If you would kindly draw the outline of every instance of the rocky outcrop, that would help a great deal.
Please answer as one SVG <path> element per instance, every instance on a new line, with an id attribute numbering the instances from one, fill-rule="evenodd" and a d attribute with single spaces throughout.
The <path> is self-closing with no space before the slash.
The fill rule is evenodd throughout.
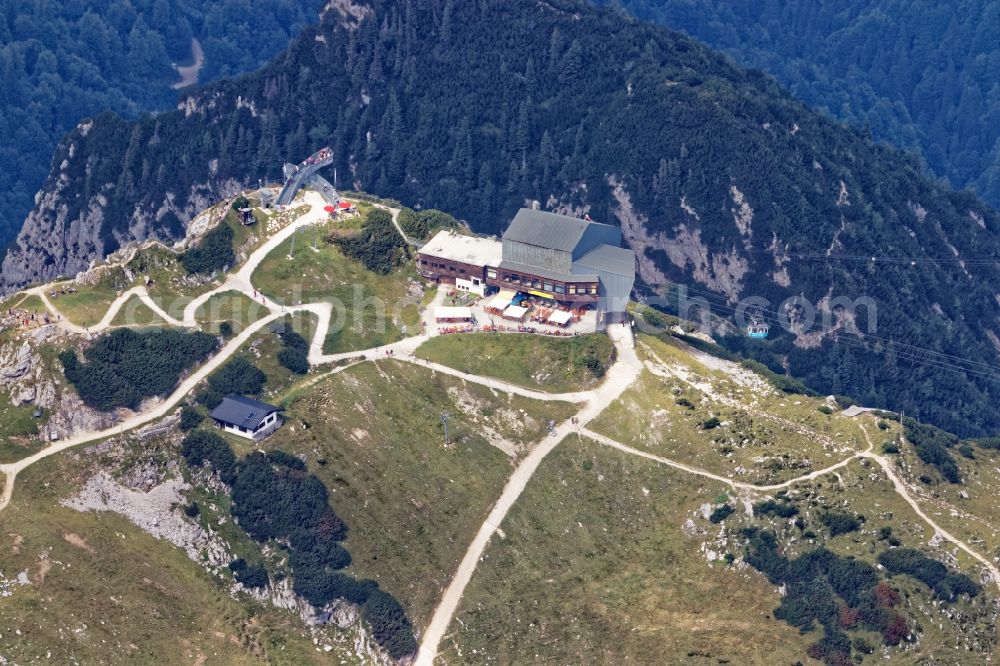
<path id="1" fill-rule="evenodd" d="M 607 179 L 617 206 L 613 209 L 626 241 L 636 252 L 640 277 L 650 286 L 664 286 L 669 282 L 662 263 L 654 260 L 654 253 L 664 254 L 672 265 L 684 273 L 689 273 L 694 280 L 714 291 L 726 295 L 730 301 L 738 301 L 743 290 L 745 277 L 749 271 L 749 261 L 735 249 L 712 251 L 701 237 L 699 214 L 682 198 L 679 205 L 692 223 L 675 226 L 672 237 L 664 232 L 651 233 L 649 220 L 635 210 L 628 192 L 622 180 L 613 176 Z M 734 222 L 748 242 L 751 235 L 750 224 L 754 213 L 746 203 L 742 194 L 734 187 L 734 198 L 739 209 L 733 211 Z"/>
<path id="2" fill-rule="evenodd" d="M 118 421 L 116 415 L 95 410 L 85 405 L 73 389 L 63 382 L 59 370 L 43 360 L 41 346 L 51 345 L 57 348 L 64 346 L 63 334 L 54 324 L 38 328 L 29 334 L 16 336 L 12 341 L 0 346 L 0 392 L 5 393 L 13 406 L 33 404 L 45 411 L 45 421 L 40 424 L 38 436 L 44 441 L 56 440 L 77 434 L 110 428 Z"/>
<path id="3" fill-rule="evenodd" d="M 122 203 L 115 172 L 105 182 L 89 183 L 81 190 L 81 177 L 91 178 L 91 160 L 95 157 L 85 144 L 95 121 L 88 120 L 80 124 L 59 149 L 56 159 L 62 157 L 35 198 L 35 205 L 3 260 L 0 276 L 0 295 L 23 287 L 84 272 L 111 253 L 134 242 L 141 243 L 152 240 L 172 243 L 184 237 L 187 225 L 197 214 L 219 199 L 242 189 L 242 183 L 234 178 L 212 179 L 206 170 L 203 181 L 186 183 L 184 191 L 166 191 L 158 201 L 138 200 L 123 215 L 114 205 Z"/>
<path id="4" fill-rule="evenodd" d="M 216 476 L 204 470 L 194 473 L 190 484 L 182 477 L 177 460 L 158 462 L 144 456 L 136 458 L 134 444 L 148 438 L 153 428 L 162 436 L 177 422 L 169 417 L 139 432 L 137 440 L 113 438 L 73 455 L 82 462 L 102 460 L 101 469 L 95 472 L 74 496 L 62 500 L 62 506 L 81 512 L 97 511 L 117 513 L 142 530 L 183 550 L 187 556 L 224 584 L 233 597 L 248 597 L 262 604 L 268 604 L 295 614 L 312 634 L 317 650 L 332 652 L 336 644 L 339 654 L 349 651 L 366 663 L 387 666 L 406 664 L 408 660 L 396 662 L 377 644 L 361 620 L 358 606 L 342 600 L 332 602 L 319 610 L 294 593 L 291 576 L 271 581 L 263 588 L 249 588 L 232 579 L 227 566 L 236 557 L 221 533 L 184 514 L 183 508 L 188 502 L 186 495 L 193 485 L 217 493 L 229 492 Z M 0 594 L 4 588 L 0 577 Z"/>

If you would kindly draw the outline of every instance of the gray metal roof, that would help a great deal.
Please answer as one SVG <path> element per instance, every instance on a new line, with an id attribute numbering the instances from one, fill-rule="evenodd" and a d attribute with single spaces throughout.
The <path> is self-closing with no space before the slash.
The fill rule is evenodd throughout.
<path id="1" fill-rule="evenodd" d="M 570 274 L 563 273 L 538 266 L 524 264 L 505 260 L 500 262 L 499 268 L 525 275 L 536 276 L 545 279 L 549 279 L 562 282 L 581 282 L 586 281 L 595 282 L 599 279 L 596 273 L 574 272 Z"/>
<path id="2" fill-rule="evenodd" d="M 573 272 L 584 271 L 588 269 L 597 270 L 624 276 L 635 279 L 635 254 L 633 250 L 602 244 L 597 246 L 585 255 L 573 262 Z"/>
<path id="3" fill-rule="evenodd" d="M 518 212 L 503 235 L 503 239 L 526 244 L 568 252 L 573 252 L 589 225 L 614 228 L 609 225 L 605 225 L 551 212 L 522 208 Z"/>
<path id="4" fill-rule="evenodd" d="M 225 396 L 222 402 L 210 414 L 212 419 L 236 426 L 241 426 L 254 431 L 269 414 L 276 412 L 283 411 L 283 408 L 275 406 L 246 397 L 235 395 Z"/>

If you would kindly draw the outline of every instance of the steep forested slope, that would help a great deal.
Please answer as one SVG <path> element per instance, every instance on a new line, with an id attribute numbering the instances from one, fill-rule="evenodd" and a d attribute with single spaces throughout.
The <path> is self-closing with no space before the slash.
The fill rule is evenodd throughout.
<path id="1" fill-rule="evenodd" d="M 178 95 L 171 87 L 179 78 L 171 63 L 188 63 L 192 57 L 192 38 L 198 39 L 205 57 L 198 78 L 203 81 L 257 68 L 284 48 L 305 22 L 316 22 L 321 0 L 249 0 L 168 1 L 164 0 L 99 0 L 87 2 L 39 2 L 28 0 L 9 0 L 0 7 L 0 136 L 0 172 L 6 176 L 0 184 L 0 249 L 15 236 L 49 170 L 49 160 L 59 140 L 82 118 L 108 109 L 133 118 L 143 111 L 168 109 Z"/>
<path id="2" fill-rule="evenodd" d="M 107 113 L 82 125 L 59 147 L 49 179 L 3 271 L 7 286 L 75 271 L 130 238 L 175 237 L 198 206 L 326 143 L 333 147 L 339 183 L 455 213 L 482 231 L 500 231 L 516 208 L 529 198 L 622 225 L 626 239 L 639 252 L 641 280 L 654 289 L 680 279 L 720 295 L 724 304 L 757 294 L 776 304 L 794 294 L 810 299 L 871 297 L 878 313 L 858 311 L 861 330 L 926 348 L 996 367 L 999 344 L 1000 269 L 995 262 L 972 259 L 1000 255 L 1000 218 L 972 195 L 949 192 L 931 183 L 912 159 L 812 112 L 762 74 L 742 70 L 691 39 L 576 0 L 459 2 L 454 0 L 376 0 L 359 4 L 333 2 L 321 26 L 307 29 L 287 51 L 257 73 L 207 86 L 182 100 L 177 111 L 129 123 Z M 799 330 L 749 350 L 775 368 L 804 376 L 814 388 L 913 413 L 963 434 L 1000 431 L 995 374 L 951 372 L 904 347 L 877 354 L 842 331 L 821 336 Z M 866 336 L 862 344 L 876 347 L 883 342 Z"/>
<path id="3" fill-rule="evenodd" d="M 908 149 L 920 150 L 931 169 L 957 187 L 971 187 L 995 207 L 1000 206 L 1000 4 L 989 0 L 941 2 L 894 0 L 853 0 L 838 2 L 763 0 L 736 3 L 726 0 L 613 0 L 638 16 L 684 32 L 733 55 L 740 62 L 772 73 L 799 98 L 859 127 L 868 125 L 875 137 Z"/>

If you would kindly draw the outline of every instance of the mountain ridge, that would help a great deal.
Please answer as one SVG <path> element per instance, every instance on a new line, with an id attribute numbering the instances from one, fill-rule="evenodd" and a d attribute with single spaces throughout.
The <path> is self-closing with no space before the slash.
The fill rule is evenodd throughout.
<path id="1" fill-rule="evenodd" d="M 78 270 L 130 239 L 176 239 L 202 202 L 231 193 L 259 173 L 330 143 L 341 186 L 374 191 L 412 205 L 439 207 L 467 219 L 479 231 L 495 233 L 525 201 L 620 224 L 639 255 L 640 277 L 660 292 L 676 280 L 719 294 L 722 308 L 754 294 L 776 303 L 795 295 L 819 304 L 838 296 L 875 298 L 879 339 L 914 340 L 933 352 L 996 363 L 1000 275 L 997 265 L 972 259 L 1000 254 L 1000 217 L 971 193 L 946 191 L 929 180 L 916 160 L 810 111 L 760 72 L 746 71 L 687 37 L 573 0 L 466 4 L 446 0 L 331 2 L 320 26 L 308 28 L 282 55 L 257 72 L 206 86 L 181 100 L 177 110 L 130 123 L 104 115 L 78 127 L 58 150 L 53 171 L 18 241 L 4 262 L 5 288 Z M 1000 431 L 1000 417 L 990 412 L 998 388 L 995 376 L 955 375 L 898 349 L 863 355 L 851 341 L 877 352 L 884 342 L 843 332 L 784 332 L 757 348 L 729 340 L 777 370 L 802 377 L 816 390 L 852 395 L 867 403 L 908 411 L 965 436 Z M 916 268 L 898 262 L 796 261 L 793 256 L 920 258 Z M 863 331 L 870 322 L 867 312 L 854 323 Z"/>
<path id="2" fill-rule="evenodd" d="M 744 65 L 769 71 L 797 97 L 839 119 L 870 128 L 875 137 L 905 149 L 919 151 L 933 172 L 957 187 L 970 187 L 994 207 L 1000 206 L 1000 136 L 996 121 L 1000 116 L 1000 89 L 996 87 L 998 57 L 996 31 L 1000 21 L 1000 6 L 981 0 L 941 4 L 901 2 L 897 0 L 854 0 L 839 3 L 785 2 L 764 1 L 740 5 L 712 0 L 614 0 L 635 15 L 680 30 L 731 55 Z"/>

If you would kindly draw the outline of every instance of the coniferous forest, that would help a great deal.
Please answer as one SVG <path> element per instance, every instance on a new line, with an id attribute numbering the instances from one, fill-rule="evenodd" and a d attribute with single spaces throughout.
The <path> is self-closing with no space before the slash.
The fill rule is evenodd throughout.
<path id="1" fill-rule="evenodd" d="M 957 188 L 972 188 L 994 207 L 1000 206 L 1000 85 L 1000 4 L 983 0 L 937 3 L 896 0 L 854 0 L 834 3 L 776 0 L 736 3 L 725 0 L 613 0 L 617 4 L 638 16 L 684 32 L 732 55 L 738 62 L 769 72 L 800 99 L 858 127 L 867 127 L 876 138 L 921 154 L 931 169 Z"/>
<path id="2" fill-rule="evenodd" d="M 788 296 L 872 298 L 878 314 L 860 309 L 854 323 L 869 336 L 844 332 L 812 340 L 778 330 L 763 345 L 730 338 L 725 344 L 763 362 L 776 372 L 802 378 L 813 391 L 850 395 L 861 403 L 899 410 L 964 436 L 1000 433 L 996 375 L 954 367 L 957 359 L 997 363 L 999 269 L 995 262 L 959 260 L 963 257 L 1000 256 L 1000 217 L 970 192 L 954 192 L 935 184 L 916 159 L 809 109 L 760 72 L 748 71 L 685 36 L 576 0 L 459 2 L 455 0 L 370 0 L 357 13 L 330 12 L 261 71 L 213 83 L 182 101 L 183 109 L 131 122 L 103 113 L 86 132 L 73 132 L 57 151 L 48 189 L 69 178 L 59 197 L 71 221 L 101 209 L 101 234 L 113 248 L 137 216 L 156 221 L 160 234 L 177 235 L 185 223 L 171 211 L 155 216 L 169 194 L 176 203 L 219 191 L 232 180 L 256 183 L 256 174 L 325 145 L 332 146 L 339 187 L 363 189 L 415 206 L 439 208 L 469 222 L 478 231 L 497 233 L 524 202 L 537 199 L 545 209 L 561 206 L 625 227 L 625 236 L 641 255 L 640 277 L 655 288 L 666 279 L 685 282 L 709 294 L 720 315 L 746 295 L 765 296 L 776 307 Z"/>
<path id="3" fill-rule="evenodd" d="M 170 87 L 181 79 L 172 64 L 192 65 L 192 39 L 198 39 L 205 59 L 198 78 L 202 82 L 255 69 L 279 52 L 306 23 L 316 22 L 323 2 L 288 0 L 208 0 L 200 3 L 187 0 L 93 0 L 86 2 L 43 2 L 12 0 L 0 6 L 0 83 L 4 92 L 0 105 L 0 172 L 6 175 L 0 186 L 0 247 L 5 247 L 18 231 L 48 171 L 51 155 L 59 140 L 83 118 L 106 110 L 133 118 L 144 112 L 171 109 L 180 93 Z"/>

